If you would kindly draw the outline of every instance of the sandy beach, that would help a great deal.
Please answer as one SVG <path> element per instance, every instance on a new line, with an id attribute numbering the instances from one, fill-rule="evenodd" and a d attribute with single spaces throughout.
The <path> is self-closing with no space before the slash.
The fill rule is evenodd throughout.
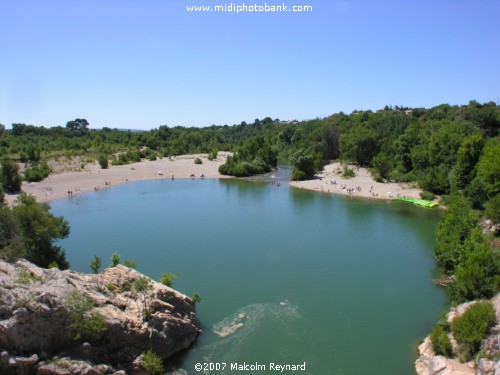
<path id="1" fill-rule="evenodd" d="M 229 153 L 225 152 L 219 152 L 217 160 L 209 161 L 206 154 L 186 155 L 169 158 L 158 159 L 154 161 L 144 160 L 138 163 L 116 166 L 110 164 L 109 169 L 101 169 L 97 162 L 85 164 L 80 171 L 68 171 L 66 167 L 60 166 L 43 181 L 30 183 L 23 182 L 22 191 L 35 196 L 38 202 L 48 202 L 67 197 L 71 194 L 73 196 L 93 191 L 100 191 L 124 183 L 142 180 L 181 178 L 201 178 L 202 174 L 206 178 L 227 178 L 218 172 L 219 165 L 224 164 Z M 11 205 L 15 200 L 18 194 L 6 194 L 6 199 Z M 199 156 L 202 160 L 202 164 L 194 164 L 194 159 Z"/>
<path id="2" fill-rule="evenodd" d="M 186 155 L 169 158 L 158 159 L 154 161 L 144 160 L 142 162 L 118 166 L 110 165 L 109 169 L 101 169 L 97 162 L 85 164 L 79 171 L 68 169 L 68 164 L 62 164 L 54 168 L 54 172 L 43 181 L 31 183 L 23 182 L 22 191 L 32 195 L 40 202 L 49 202 L 54 200 L 109 188 L 124 183 L 142 180 L 181 178 L 229 178 L 218 173 L 218 167 L 225 162 L 228 152 L 219 152 L 217 160 L 209 161 L 206 154 Z M 326 193 L 339 194 L 376 199 L 392 199 L 396 197 L 403 197 L 419 199 L 421 190 L 410 186 L 394 183 L 379 183 L 374 181 L 369 171 L 364 168 L 349 167 L 355 170 L 356 176 L 352 178 L 346 178 L 342 177 L 343 164 L 337 162 L 326 165 L 321 173 L 313 180 L 293 182 L 288 183 L 294 187 Z M 6 195 L 7 200 L 11 205 L 18 195 Z M 202 160 L 202 164 L 194 164 L 194 159 L 199 156 Z"/>
<path id="3" fill-rule="evenodd" d="M 393 183 L 380 183 L 375 181 L 368 170 L 364 168 L 358 168 L 349 164 L 349 168 L 353 169 L 356 173 L 355 177 L 349 178 L 342 177 L 342 173 L 344 165 L 338 162 L 334 162 L 325 166 L 321 174 L 317 174 L 317 179 L 304 181 L 290 182 L 291 186 L 304 189 L 319 191 L 325 193 L 340 194 L 352 196 L 362 197 L 370 199 L 382 199 L 389 200 L 398 197 L 403 197 L 417 199 L 421 199 L 420 194 L 422 190 L 405 184 Z"/>

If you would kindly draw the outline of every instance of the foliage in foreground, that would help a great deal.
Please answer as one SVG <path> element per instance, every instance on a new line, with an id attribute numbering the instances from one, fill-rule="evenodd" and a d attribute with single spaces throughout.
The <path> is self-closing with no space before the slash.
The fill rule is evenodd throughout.
<path id="1" fill-rule="evenodd" d="M 70 310 L 72 322 L 70 326 L 75 332 L 75 340 L 98 340 L 107 329 L 105 323 L 105 318 L 100 314 L 91 314 L 90 311 L 94 306 L 93 301 L 86 295 L 82 296 L 75 291 L 69 294 L 66 300 L 67 308 Z"/>
<path id="2" fill-rule="evenodd" d="M 479 351 L 481 342 L 486 336 L 490 328 L 495 324 L 496 318 L 494 308 L 490 302 L 478 302 L 468 308 L 463 315 L 454 319 L 451 325 L 451 330 L 458 343 L 461 344 L 466 353 L 471 356 Z"/>
<path id="3" fill-rule="evenodd" d="M 448 334 L 444 328 L 440 325 L 436 325 L 432 330 L 430 336 L 431 341 L 434 352 L 437 355 L 442 355 L 449 358 L 452 354 L 452 346 Z"/>
<path id="4" fill-rule="evenodd" d="M 51 214 L 48 205 L 38 203 L 33 196 L 22 193 L 17 199 L 12 209 L 5 204 L 0 202 L 0 258 L 10 261 L 14 261 L 19 258 L 24 258 L 41 267 L 47 268 L 56 264 L 58 268 L 65 269 L 69 267 L 64 250 L 54 244 L 55 240 L 66 238 L 70 231 L 68 222 L 62 217 L 57 217 Z"/>
<path id="5" fill-rule="evenodd" d="M 168 272 L 167 273 L 163 273 L 161 278 L 159 282 L 171 288 L 173 288 L 173 280 L 178 277 L 178 276 L 179 275 Z"/>
<path id="6" fill-rule="evenodd" d="M 454 280 L 447 291 L 453 303 L 459 303 L 470 300 L 493 297 L 499 290 L 500 280 L 500 260 L 497 252 L 492 249 L 489 240 L 484 237 L 479 226 L 477 214 L 471 210 L 469 201 L 462 194 L 455 194 L 449 198 L 448 209 L 441 219 L 436 232 L 436 238 L 435 253 L 438 265 L 447 273 L 454 276 Z"/>
<path id="7" fill-rule="evenodd" d="M 149 350 L 143 353 L 143 368 L 151 375 L 163 374 L 164 372 L 164 368 L 163 363 L 160 357 L 155 354 L 150 348 Z"/>

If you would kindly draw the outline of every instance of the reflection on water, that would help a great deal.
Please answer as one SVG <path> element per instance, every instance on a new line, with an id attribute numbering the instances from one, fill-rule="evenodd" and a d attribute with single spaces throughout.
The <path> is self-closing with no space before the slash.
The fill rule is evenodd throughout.
<path id="1" fill-rule="evenodd" d="M 413 342 L 426 334 L 444 306 L 444 293 L 430 282 L 434 265 L 432 251 L 434 230 L 439 214 L 435 211 L 400 204 L 347 198 L 289 188 L 285 182 L 278 186 L 267 181 L 217 180 L 145 181 L 118 186 L 108 191 L 83 195 L 77 200 L 53 202 L 53 213 L 66 216 L 72 227 L 71 237 L 61 242 L 74 269 L 87 272 L 94 255 L 101 256 L 105 265 L 114 251 L 137 262 L 138 270 L 158 280 L 165 271 L 179 274 L 173 285 L 188 296 L 198 292 L 202 298 L 197 308 L 204 331 L 193 349 L 172 361 L 172 365 L 195 374 L 194 365 L 202 361 L 301 363 L 307 361 L 307 374 L 363 374 L 411 375 L 416 354 L 412 348 Z"/>

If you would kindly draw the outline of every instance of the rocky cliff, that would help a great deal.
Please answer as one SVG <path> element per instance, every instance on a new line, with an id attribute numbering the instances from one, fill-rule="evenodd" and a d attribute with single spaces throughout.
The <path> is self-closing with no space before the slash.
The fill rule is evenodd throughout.
<path id="1" fill-rule="evenodd" d="M 500 293 L 492 301 L 496 314 L 497 325 L 492 329 L 492 333 L 483 341 L 481 347 L 486 356 L 466 363 L 461 363 L 458 359 L 445 357 L 434 353 L 430 337 L 426 337 L 424 341 L 419 347 L 420 358 L 415 362 L 416 371 L 418 375 L 500 375 L 500 361 L 494 359 L 500 357 Z M 451 309 L 446 316 L 447 320 L 450 324 L 455 317 L 459 317 L 476 301 L 465 303 Z M 455 353 L 458 345 L 450 332 L 449 336 Z"/>
<path id="2" fill-rule="evenodd" d="M 196 316 L 194 304 L 191 299 L 169 287 L 146 278 L 135 270 L 119 265 L 113 268 L 109 268 L 98 274 L 84 274 L 68 270 L 43 269 L 21 259 L 15 265 L 0 261 L 0 352 L 0 372 L 52 374 L 77 373 L 99 374 L 112 373 L 117 369 L 125 370 L 129 373 L 141 373 L 141 354 L 150 349 L 163 360 L 193 344 L 201 330 Z"/>

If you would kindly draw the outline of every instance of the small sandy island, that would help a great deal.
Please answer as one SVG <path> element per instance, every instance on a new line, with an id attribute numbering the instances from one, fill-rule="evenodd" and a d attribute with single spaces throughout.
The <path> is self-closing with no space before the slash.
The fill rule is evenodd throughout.
<path id="1" fill-rule="evenodd" d="M 359 168 L 352 165 L 347 166 L 355 171 L 355 177 L 349 178 L 342 177 L 344 165 L 338 162 L 334 162 L 325 166 L 321 174 L 318 174 L 316 179 L 313 180 L 290 182 L 290 185 L 294 187 L 318 191 L 326 193 L 331 193 L 362 197 L 372 199 L 384 199 L 389 200 L 398 197 L 403 197 L 415 199 L 421 199 L 420 194 L 422 190 L 408 185 L 396 183 L 380 183 L 375 181 L 368 170 L 364 168 Z"/>
<path id="2" fill-rule="evenodd" d="M 54 172 L 42 181 L 30 183 L 23 182 L 22 191 L 35 196 L 38 202 L 47 202 L 66 197 L 109 188 L 119 184 L 141 180 L 183 178 L 225 178 L 218 171 L 219 165 L 225 163 L 228 153 L 219 151 L 217 160 L 209 161 L 206 154 L 186 155 L 169 158 L 158 159 L 154 161 L 144 160 L 138 163 L 116 166 L 110 164 L 109 169 L 101 169 L 97 162 L 85 164 L 81 167 L 67 168 L 72 163 L 51 163 Z M 6 194 L 6 199 L 11 205 L 15 200 L 18 194 Z M 203 164 L 195 164 L 193 160 L 197 157 L 201 158 Z M 76 171 L 70 169 L 81 169 Z"/>

